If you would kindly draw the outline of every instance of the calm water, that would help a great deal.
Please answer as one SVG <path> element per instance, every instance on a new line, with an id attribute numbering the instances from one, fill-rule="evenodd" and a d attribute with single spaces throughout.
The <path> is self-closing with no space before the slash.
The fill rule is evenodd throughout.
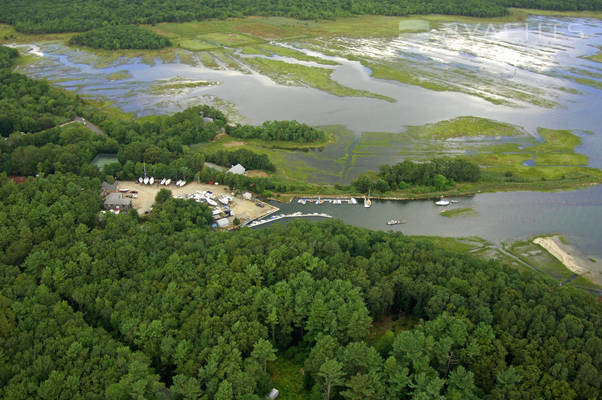
<path id="1" fill-rule="evenodd" d="M 409 235 L 430 235 L 452 237 L 478 236 L 495 243 L 511 239 L 524 238 L 539 234 L 562 233 L 571 244 L 587 255 L 602 259 L 602 186 L 597 186 L 577 191 L 548 193 L 528 192 L 483 193 L 470 197 L 458 197 L 459 202 L 449 208 L 474 208 L 480 215 L 461 216 L 448 218 L 438 215 L 443 207 L 436 206 L 432 200 L 407 201 L 373 201 L 373 207 L 366 209 L 363 205 L 299 204 L 295 201 L 287 204 L 275 202 L 273 204 L 280 208 L 282 213 L 291 213 L 299 211 L 306 213 L 320 212 L 331 215 L 353 225 L 371 229 L 400 231 Z M 386 222 L 391 219 L 404 219 L 406 224 L 387 227 Z"/>

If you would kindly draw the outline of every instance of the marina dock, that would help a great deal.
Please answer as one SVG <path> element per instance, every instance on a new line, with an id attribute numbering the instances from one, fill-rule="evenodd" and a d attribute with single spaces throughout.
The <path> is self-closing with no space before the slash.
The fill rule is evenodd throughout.
<path id="1" fill-rule="evenodd" d="M 300 212 L 298 212 L 291 214 L 285 214 L 273 215 L 266 219 L 256 220 L 249 223 L 245 226 L 254 227 L 262 225 L 271 222 L 277 221 L 282 219 L 291 218 L 313 217 L 328 218 L 332 218 L 332 216 L 324 213 L 316 213 L 304 214 Z"/>

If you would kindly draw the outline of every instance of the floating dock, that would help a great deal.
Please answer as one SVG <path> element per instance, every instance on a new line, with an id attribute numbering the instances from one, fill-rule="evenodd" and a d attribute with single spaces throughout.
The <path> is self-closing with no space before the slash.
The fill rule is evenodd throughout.
<path id="1" fill-rule="evenodd" d="M 254 227 L 258 226 L 283 219 L 290 218 L 314 217 L 328 218 L 332 218 L 332 216 L 324 213 L 316 213 L 304 214 L 300 212 L 298 212 L 291 214 L 285 214 L 273 215 L 267 219 L 257 220 L 250 222 L 246 226 L 250 227 Z"/>

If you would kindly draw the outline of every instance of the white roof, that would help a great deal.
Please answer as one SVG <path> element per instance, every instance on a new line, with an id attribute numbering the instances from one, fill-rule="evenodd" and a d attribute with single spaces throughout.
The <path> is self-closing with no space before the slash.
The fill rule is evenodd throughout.
<path id="1" fill-rule="evenodd" d="M 237 164 L 233 166 L 226 172 L 228 172 L 234 174 L 243 174 L 247 171 L 246 170 L 241 164 Z"/>
<path id="2" fill-rule="evenodd" d="M 216 221 L 216 222 L 219 227 L 223 228 L 229 225 L 230 223 L 229 219 L 227 218 L 223 218 Z"/>

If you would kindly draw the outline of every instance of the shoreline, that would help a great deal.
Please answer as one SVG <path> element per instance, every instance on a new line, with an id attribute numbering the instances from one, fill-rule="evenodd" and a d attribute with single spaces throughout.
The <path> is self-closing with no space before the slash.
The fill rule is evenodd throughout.
<path id="1" fill-rule="evenodd" d="M 555 236 L 537 237 L 532 240 L 533 243 L 540 246 L 564 265 L 567 269 L 576 274 L 585 278 L 595 284 L 595 285 L 602 286 L 602 272 L 599 271 L 599 268 L 595 268 L 594 262 L 589 260 L 580 254 L 573 248 L 569 245 L 563 243 L 559 235 L 553 235 Z"/>
<path id="2" fill-rule="evenodd" d="M 602 182 L 586 182 L 581 184 L 569 187 L 561 187 L 539 190 L 535 188 L 511 188 L 496 190 L 478 190 L 462 192 L 435 192 L 420 194 L 414 196 L 402 195 L 372 195 L 368 196 L 360 193 L 329 193 L 327 192 L 319 194 L 287 193 L 280 193 L 281 197 L 279 198 L 272 196 L 266 199 L 282 203 L 290 203 L 296 198 L 314 199 L 327 197 L 332 198 L 339 198 L 344 199 L 353 197 L 357 199 L 365 197 L 378 200 L 406 201 L 413 200 L 430 200 L 439 199 L 445 197 L 467 197 L 474 196 L 478 194 L 493 193 L 520 192 L 549 192 L 572 191 L 583 190 L 595 186 L 602 185 Z"/>

